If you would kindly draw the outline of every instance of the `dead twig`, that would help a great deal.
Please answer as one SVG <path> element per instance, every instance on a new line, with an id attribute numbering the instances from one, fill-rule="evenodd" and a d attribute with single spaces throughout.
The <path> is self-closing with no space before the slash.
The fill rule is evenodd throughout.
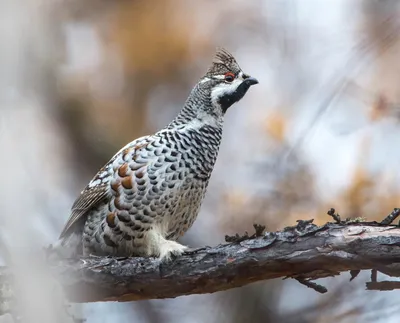
<path id="1" fill-rule="evenodd" d="M 304 285 L 322 294 L 326 293 L 328 290 L 323 286 L 315 283 L 309 280 L 303 279 L 297 278 L 299 279 L 296 279 L 299 283 Z"/>
<path id="2" fill-rule="evenodd" d="M 394 220 L 400 216 L 400 208 L 394 208 L 394 209 L 385 219 L 380 222 L 381 224 L 386 225 L 392 224 Z"/>

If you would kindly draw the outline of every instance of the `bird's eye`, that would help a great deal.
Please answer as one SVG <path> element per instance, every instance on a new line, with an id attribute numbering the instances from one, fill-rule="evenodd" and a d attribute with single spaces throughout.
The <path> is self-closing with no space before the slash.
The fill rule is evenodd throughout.
<path id="1" fill-rule="evenodd" d="M 235 76 L 232 72 L 229 72 L 225 74 L 225 81 L 230 82 L 232 82 L 234 80 Z"/>

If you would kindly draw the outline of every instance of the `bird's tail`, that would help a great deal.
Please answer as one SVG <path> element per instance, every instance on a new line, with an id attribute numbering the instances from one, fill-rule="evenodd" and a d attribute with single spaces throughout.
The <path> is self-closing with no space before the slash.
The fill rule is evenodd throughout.
<path id="1" fill-rule="evenodd" d="M 48 247 L 46 249 L 46 255 L 48 260 L 59 259 L 63 259 L 76 258 L 82 254 L 82 234 L 75 232 L 69 235 L 59 239 Z"/>

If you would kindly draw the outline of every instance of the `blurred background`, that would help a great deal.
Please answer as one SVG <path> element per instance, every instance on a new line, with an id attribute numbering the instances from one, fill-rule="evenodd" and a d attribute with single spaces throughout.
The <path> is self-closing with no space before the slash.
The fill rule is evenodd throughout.
<path id="1" fill-rule="evenodd" d="M 3 171 L 0 189 L 0 244 L 3 263 L 13 266 L 22 295 L 19 310 L 34 322 L 68 322 L 68 316 L 56 305 L 48 275 L 38 259 L 42 247 L 54 242 L 68 217 L 70 207 L 80 191 L 104 163 L 127 142 L 162 128 L 175 117 L 193 86 L 205 72 L 217 46 L 225 47 L 234 54 L 243 70 L 259 80 L 246 97 L 228 111 L 220 153 L 200 216 L 182 241 L 190 246 L 213 245 L 223 242 L 225 234 L 251 232 L 253 222 L 265 224 L 270 232 L 294 224 L 296 220 L 314 218 L 317 225 L 330 221 L 325 211 L 334 206 L 344 217 L 365 217 L 369 220 L 380 220 L 400 205 L 399 167 L 400 159 L 400 37 L 400 3 L 395 0 L 307 0 L 233 0 L 229 1 L 141 0 L 0 0 L 0 167 Z M 88 323 L 117 322 L 197 322 L 289 322 L 398 322 L 400 291 L 384 292 L 364 291 L 370 273 L 366 272 L 349 284 L 349 274 L 319 281 L 330 289 L 323 296 L 293 281 L 268 281 L 225 292 L 163 300 L 119 304 L 113 303 L 78 305 L 73 308 Z"/>

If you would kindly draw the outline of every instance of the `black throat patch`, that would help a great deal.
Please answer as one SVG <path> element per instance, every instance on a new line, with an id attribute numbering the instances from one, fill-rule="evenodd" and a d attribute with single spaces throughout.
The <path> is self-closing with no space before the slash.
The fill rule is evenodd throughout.
<path id="1" fill-rule="evenodd" d="M 230 107 L 235 103 L 242 99 L 250 87 L 252 85 L 245 81 L 243 81 L 237 88 L 234 92 L 225 95 L 219 98 L 219 103 L 222 109 L 223 113 L 225 113 L 228 109 Z"/>

